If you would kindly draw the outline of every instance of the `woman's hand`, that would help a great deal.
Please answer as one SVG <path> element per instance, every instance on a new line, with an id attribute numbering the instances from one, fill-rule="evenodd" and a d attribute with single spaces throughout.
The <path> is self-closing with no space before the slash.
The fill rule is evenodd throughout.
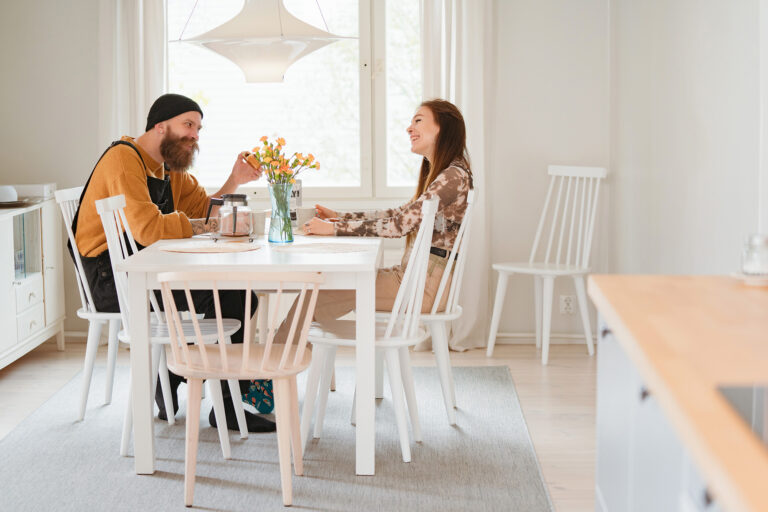
<path id="1" fill-rule="evenodd" d="M 333 221 L 337 220 L 339 216 L 338 212 L 335 211 L 321 205 L 317 204 L 316 203 L 315 208 L 317 212 L 317 216 L 321 219 Z"/>
<path id="2" fill-rule="evenodd" d="M 311 235 L 330 236 L 334 235 L 334 227 L 332 222 L 315 217 L 303 225 L 304 234 Z"/>

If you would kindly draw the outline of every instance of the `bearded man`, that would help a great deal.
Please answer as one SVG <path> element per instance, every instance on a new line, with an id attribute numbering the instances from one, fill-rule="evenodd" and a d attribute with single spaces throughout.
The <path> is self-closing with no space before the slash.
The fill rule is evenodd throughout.
<path id="1" fill-rule="evenodd" d="M 192 99 L 176 94 L 165 94 L 155 101 L 148 114 L 146 132 L 136 139 L 126 136 L 115 142 L 102 154 L 85 185 L 72 227 L 96 309 L 100 312 L 119 312 L 119 306 L 105 234 L 94 201 L 121 194 L 126 197 L 125 215 L 140 250 L 160 239 L 177 239 L 216 229 L 214 219 L 206 225 L 204 221 L 210 198 L 194 177 L 187 172 L 198 149 L 197 143 L 203 115 L 201 108 Z M 238 186 L 259 178 L 262 171 L 249 166 L 240 153 L 224 186 L 213 196 L 234 193 Z M 239 319 L 244 327 L 244 292 L 228 290 L 219 292 L 223 317 Z M 216 316 L 212 292 L 196 291 L 192 295 L 196 311 L 209 318 Z M 250 432 L 274 431 L 274 422 L 246 412 Z M 225 399 L 228 427 L 237 431 L 236 415 L 230 399 Z M 182 378 L 170 373 L 173 392 L 174 414 L 178 408 L 176 390 Z M 156 396 L 161 420 L 167 417 L 159 386 Z M 187 309 L 184 294 L 174 294 L 179 309 Z M 231 337 L 232 343 L 243 343 L 242 328 Z M 212 410 L 208 418 L 215 427 L 215 416 Z M 250 381 L 243 381 L 240 388 L 249 389 Z M 223 391 L 225 397 L 229 397 L 229 388 L 225 385 Z M 254 295 L 252 303 L 255 312 L 256 300 Z"/>

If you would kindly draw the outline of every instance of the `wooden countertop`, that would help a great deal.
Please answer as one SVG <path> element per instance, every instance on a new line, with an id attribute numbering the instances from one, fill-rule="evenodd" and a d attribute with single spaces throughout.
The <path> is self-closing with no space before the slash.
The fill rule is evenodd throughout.
<path id="1" fill-rule="evenodd" d="M 768 384 L 768 287 L 750 287 L 731 277 L 710 276 L 593 275 L 589 277 L 588 293 L 619 342 L 632 360 L 691 454 L 716 499 L 729 511 L 768 512 L 768 450 L 716 389 L 722 385 Z"/>

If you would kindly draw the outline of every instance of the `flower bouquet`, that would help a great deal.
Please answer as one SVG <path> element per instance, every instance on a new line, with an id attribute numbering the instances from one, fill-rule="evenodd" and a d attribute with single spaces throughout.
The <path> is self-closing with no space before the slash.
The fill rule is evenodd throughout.
<path id="1" fill-rule="evenodd" d="M 285 139 L 278 137 L 275 142 L 270 142 L 266 135 L 260 138 L 261 145 L 253 148 L 252 152 L 246 155 L 245 160 L 255 168 L 260 166 L 266 177 L 269 189 L 272 209 L 269 234 L 269 242 L 281 243 L 292 242 L 293 238 L 290 215 L 290 202 L 292 187 L 299 173 L 306 169 L 319 169 L 320 165 L 312 154 L 304 155 L 298 152 L 288 156 L 282 151 L 285 145 Z"/>

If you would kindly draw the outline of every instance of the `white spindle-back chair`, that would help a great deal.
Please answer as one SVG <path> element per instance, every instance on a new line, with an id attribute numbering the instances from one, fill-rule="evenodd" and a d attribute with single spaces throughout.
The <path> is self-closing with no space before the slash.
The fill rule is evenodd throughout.
<path id="1" fill-rule="evenodd" d="M 410 462 L 411 456 L 407 425 L 404 394 L 406 399 L 415 441 L 422 441 L 408 348 L 425 339 L 426 331 L 420 327 L 421 312 L 433 230 L 438 204 L 438 198 L 424 201 L 422 208 L 422 219 L 390 316 L 377 318 L 375 343 L 377 351 L 383 351 L 385 357 L 400 440 L 403 462 Z M 328 331 L 316 327 L 310 331 L 309 340 L 314 346 L 312 365 L 308 376 L 302 416 L 301 435 L 303 447 L 307 442 L 316 396 L 318 400 L 315 416 L 314 437 L 320 437 L 331 380 L 337 346 L 356 346 L 354 321 L 339 321 Z"/>
<path id="2" fill-rule="evenodd" d="M 139 251 L 124 212 L 125 198 L 122 194 L 100 200 L 95 202 L 106 236 L 123 324 L 128 327 L 129 312 L 127 272 L 117 270 L 117 265 L 130 255 Z M 151 390 L 155 389 L 159 374 L 167 417 L 170 424 L 175 422 L 171 391 L 164 346 L 170 342 L 170 336 L 162 315 L 154 293 L 150 293 L 149 298 L 153 312 L 150 337 L 152 348 L 153 380 Z M 240 328 L 240 321 L 227 318 L 224 331 L 219 331 L 214 320 L 202 320 L 204 338 L 207 343 L 230 342 L 230 336 Z M 248 433 L 239 384 L 235 379 L 228 382 L 242 438 L 247 438 Z M 124 420 L 120 451 L 121 455 L 127 455 L 132 425 L 132 400 L 129 394 Z M 224 418 L 222 392 L 218 383 L 209 384 L 217 418 Z M 227 434 L 227 423 L 222 420 L 217 423 L 224 458 L 230 458 L 231 451 Z M 130 334 L 125 329 L 117 335 L 122 342 L 130 343 Z M 185 319 L 187 329 L 192 325 Z"/>
<path id="3" fill-rule="evenodd" d="M 314 312 L 319 285 L 323 282 L 322 274 L 302 272 L 229 274 L 214 272 L 187 272 L 183 273 L 164 273 L 159 275 L 166 316 L 170 328 L 172 356 L 168 366 L 172 371 L 188 379 L 188 414 L 186 426 L 185 479 L 185 504 L 191 507 L 193 500 L 199 423 L 195 418 L 199 415 L 202 381 L 210 379 L 271 379 L 273 383 L 278 448 L 283 500 L 286 506 L 292 504 L 292 484 L 290 472 L 291 450 L 296 475 L 304 474 L 299 425 L 296 375 L 308 367 L 311 360 L 311 352 L 307 348 L 307 336 Z M 172 289 L 183 289 L 190 305 L 191 301 L 190 290 L 194 288 L 212 289 L 214 294 L 217 328 L 222 336 L 224 332 L 224 323 L 218 298 L 219 285 L 234 282 L 247 281 L 245 312 L 250 312 L 252 290 L 277 289 L 274 299 L 278 307 L 285 291 L 300 290 L 297 301 L 297 311 L 306 311 L 302 320 L 299 313 L 294 316 L 284 345 L 274 344 L 279 307 L 274 308 L 269 327 L 266 342 L 258 345 L 247 342 L 241 345 L 223 344 L 207 346 L 201 332 L 200 321 L 192 314 L 193 333 L 184 328 L 172 294 Z M 245 322 L 245 340 L 251 339 L 251 322 Z"/>
<path id="4" fill-rule="evenodd" d="M 462 309 L 459 302 L 464 270 L 469 250 L 470 231 L 474 206 L 476 200 L 475 191 L 469 190 L 467 200 L 467 206 L 456 238 L 449 254 L 445 269 L 430 313 L 421 315 L 421 320 L 427 327 L 432 339 L 432 344 L 441 384 L 446 410 L 450 424 L 454 425 L 456 421 L 454 408 L 456 407 L 455 390 L 449 353 L 449 323 L 459 318 L 462 314 Z M 443 296 L 447 291 L 448 297 L 444 311 L 438 311 Z"/>
<path id="5" fill-rule="evenodd" d="M 499 275 L 487 349 L 488 357 L 492 356 L 509 276 L 516 273 L 534 275 L 535 285 L 536 347 L 542 346 L 542 364 L 548 361 L 554 281 L 556 277 L 571 275 L 573 279 L 589 355 L 594 352 L 591 328 L 584 282 L 584 276 L 590 271 L 589 263 L 601 182 L 607 176 L 607 169 L 598 167 L 549 166 L 550 182 L 528 262 L 500 263 L 492 264 Z"/>
<path id="6" fill-rule="evenodd" d="M 81 257 L 72 228 L 72 223 L 79 206 L 79 200 L 84 187 L 76 187 L 55 191 L 55 198 L 60 207 L 66 230 L 73 251 L 76 282 L 81 300 L 81 307 L 76 313 L 78 317 L 87 320 L 89 324 L 86 346 L 78 420 L 84 418 L 96 355 L 103 326 L 107 324 L 109 328 L 106 384 L 105 395 L 105 403 L 111 403 L 118 341 L 118 334 L 121 318 L 119 312 L 100 312 L 96 310 L 89 285 L 83 267 Z"/>

